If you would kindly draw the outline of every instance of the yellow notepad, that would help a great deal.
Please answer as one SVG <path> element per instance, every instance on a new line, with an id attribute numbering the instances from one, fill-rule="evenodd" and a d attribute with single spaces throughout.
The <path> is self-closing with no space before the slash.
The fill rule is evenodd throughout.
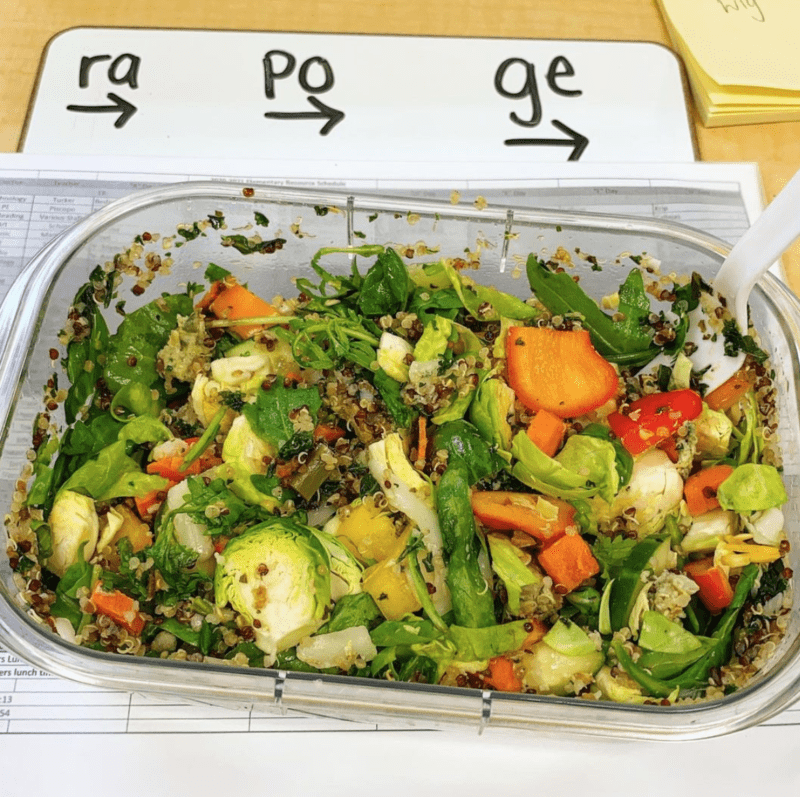
<path id="1" fill-rule="evenodd" d="M 800 0 L 658 0 L 674 44 L 684 61 L 702 120 L 707 127 L 800 119 Z"/>

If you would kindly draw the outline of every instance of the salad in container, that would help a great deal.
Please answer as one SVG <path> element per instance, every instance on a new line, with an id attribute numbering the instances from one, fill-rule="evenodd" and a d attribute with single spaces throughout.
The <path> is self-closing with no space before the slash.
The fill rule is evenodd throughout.
<path id="1" fill-rule="evenodd" d="M 414 697 L 474 695 L 489 712 L 553 720 L 549 708 L 616 720 L 646 736 L 664 715 L 667 728 L 758 690 L 780 655 L 797 648 L 792 595 L 790 481 L 783 470 L 780 412 L 786 378 L 754 326 L 742 331 L 724 311 L 706 316 L 707 334 L 723 336 L 729 354 L 747 353 L 743 368 L 713 391 L 692 367 L 688 315 L 710 295 L 709 276 L 641 249 L 619 247 L 615 258 L 568 244 L 563 225 L 538 217 L 557 245 L 530 245 L 541 238 L 502 229 L 501 268 L 489 266 L 495 244 L 473 226 L 487 211 L 464 210 L 457 242 L 437 230 L 447 205 L 425 215 L 372 210 L 354 228 L 352 198 L 306 199 L 306 221 L 295 215 L 298 199 L 259 200 L 253 189 L 208 187 L 205 210 L 166 228 L 126 216 L 127 244 L 97 260 L 47 312 L 63 311 L 58 327 L 40 324 L 35 345 L 49 360 L 6 516 L 10 603 L 59 648 L 163 673 L 273 674 L 285 682 L 336 684 L 346 703 L 348 687 L 407 690 Z M 348 237 L 317 241 L 313 222 L 348 216 Z"/>

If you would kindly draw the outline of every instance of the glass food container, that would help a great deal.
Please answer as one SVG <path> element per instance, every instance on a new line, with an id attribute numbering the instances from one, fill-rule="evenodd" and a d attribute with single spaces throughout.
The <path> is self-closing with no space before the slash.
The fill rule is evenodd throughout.
<path id="1" fill-rule="evenodd" d="M 0 504 L 8 511 L 29 450 L 33 420 L 42 407 L 43 386 L 54 371 L 51 349 L 64 356 L 57 339 L 76 291 L 96 266 L 127 250 L 145 231 L 161 237 L 143 246 L 163 259 L 151 287 L 139 297 L 129 276 L 118 290 L 129 312 L 160 293 L 201 279 L 209 261 L 226 268 L 263 297 L 296 295 L 292 278 L 312 275 L 309 263 L 319 248 L 391 242 L 422 260 L 471 253 L 480 260 L 480 280 L 521 297 L 530 295 L 524 268 L 528 253 L 554 253 L 560 246 L 571 254 L 583 288 L 597 299 L 617 288 L 631 263 L 624 255 L 645 253 L 661 261 L 665 271 L 715 273 L 728 249 L 723 242 L 681 225 L 648 219 L 556 211 L 464 207 L 438 202 L 333 193 L 300 192 L 225 183 L 198 182 L 157 188 L 116 201 L 66 231 L 33 259 L 13 285 L 0 310 L 0 419 Z M 763 672 L 748 687 L 717 701 L 669 707 L 621 704 L 262 669 L 253 669 L 107 654 L 69 644 L 44 625 L 22 601 L 4 548 L 0 558 L 0 641 L 21 658 L 54 674 L 97 686 L 277 713 L 289 710 L 353 720 L 442 728 L 460 726 L 493 734 L 502 730 L 575 734 L 638 739 L 689 740 L 730 733 L 764 721 L 792 703 L 800 689 L 800 609 L 795 603 L 785 636 Z M 767 274 L 751 298 L 752 318 L 777 373 L 781 440 L 789 501 L 784 509 L 795 593 L 800 572 L 800 462 L 799 352 L 800 302 L 778 279 Z M 222 233 L 285 239 L 272 253 L 244 254 L 220 243 Z M 193 223 L 223 214 L 228 229 L 220 231 L 211 223 L 198 235 Z M 325 268 L 349 270 L 349 254 L 327 258 Z M 113 332 L 120 319 L 111 307 L 107 319 Z M 265 216 L 269 227 L 255 227 L 256 213 Z"/>

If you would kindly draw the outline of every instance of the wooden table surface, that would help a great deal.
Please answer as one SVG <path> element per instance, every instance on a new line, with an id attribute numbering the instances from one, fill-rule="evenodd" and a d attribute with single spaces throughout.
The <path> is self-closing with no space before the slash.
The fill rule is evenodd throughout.
<path id="1" fill-rule="evenodd" d="M 668 34 L 655 0 L 421 0 L 222 0 L 91 0 L 2 0 L 3 12 L 0 16 L 0 152 L 17 150 L 39 65 L 47 42 L 60 31 L 79 26 L 190 28 L 426 35 L 651 41 L 670 46 Z M 800 122 L 704 129 L 692 108 L 699 158 L 709 161 L 751 161 L 760 164 L 766 200 L 770 200 L 800 167 Z M 792 289 L 800 294 L 800 245 L 796 245 L 783 260 Z"/>

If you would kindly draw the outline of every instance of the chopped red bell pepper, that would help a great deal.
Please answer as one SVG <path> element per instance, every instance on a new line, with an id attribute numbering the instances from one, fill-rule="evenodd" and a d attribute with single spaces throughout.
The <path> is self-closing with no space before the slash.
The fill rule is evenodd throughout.
<path id="1" fill-rule="evenodd" d="M 614 412 L 608 416 L 608 422 L 611 429 L 620 439 L 627 450 L 632 454 L 639 454 L 657 445 L 671 436 L 686 422 L 699 416 L 702 410 L 702 400 L 699 394 L 689 388 L 662 393 L 650 394 L 639 399 L 630 404 L 626 413 Z"/>
<path id="2" fill-rule="evenodd" d="M 500 491 L 474 491 L 471 496 L 471 504 L 475 516 L 487 527 L 496 530 L 519 530 L 525 532 L 541 542 L 552 541 L 564 535 L 568 526 L 573 525 L 576 511 L 574 507 L 565 501 L 553 498 L 546 498 L 532 494 Z"/>
<path id="3" fill-rule="evenodd" d="M 698 594 L 701 600 L 708 610 L 713 613 L 719 612 L 728 607 L 732 600 L 734 592 L 727 575 L 719 566 L 715 566 L 713 557 L 709 556 L 699 560 L 688 562 L 684 567 L 684 572 L 697 583 L 699 589 Z"/>

